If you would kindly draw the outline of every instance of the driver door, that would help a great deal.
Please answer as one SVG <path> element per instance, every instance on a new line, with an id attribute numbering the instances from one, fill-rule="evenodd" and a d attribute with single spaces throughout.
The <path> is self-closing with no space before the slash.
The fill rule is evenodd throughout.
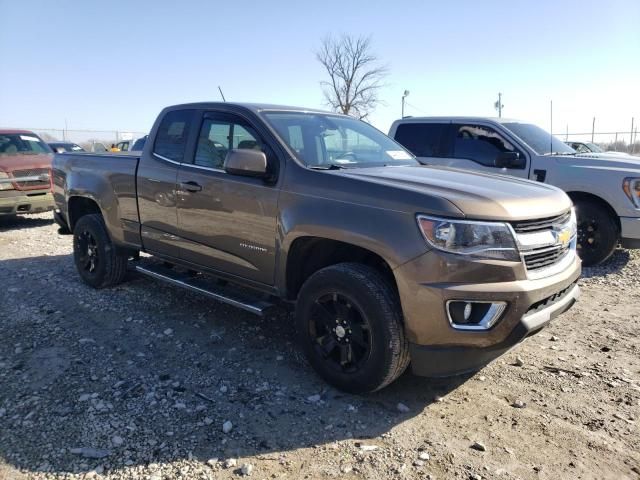
<path id="1" fill-rule="evenodd" d="M 180 165 L 177 180 L 177 203 L 178 233 L 181 238 L 181 258 L 193 264 L 269 285 L 274 284 L 277 224 L 277 205 L 279 190 L 275 185 L 265 183 L 263 179 L 227 174 L 224 169 L 224 161 L 228 151 L 232 149 L 258 149 L 265 152 L 270 163 L 278 161 L 273 151 L 249 122 L 237 114 L 225 112 L 205 112 L 202 119 L 194 156 Z"/>
<path id="2" fill-rule="evenodd" d="M 529 178 L 529 163 L 525 154 L 513 142 L 500 132 L 489 126 L 477 124 L 451 124 L 453 146 L 451 158 L 447 159 L 446 165 L 453 167 L 477 170 L 489 173 L 496 173 L 525 178 Z M 520 168 L 505 167 L 501 168 L 495 166 L 495 161 L 501 154 L 517 153 L 520 158 L 525 160 Z"/>

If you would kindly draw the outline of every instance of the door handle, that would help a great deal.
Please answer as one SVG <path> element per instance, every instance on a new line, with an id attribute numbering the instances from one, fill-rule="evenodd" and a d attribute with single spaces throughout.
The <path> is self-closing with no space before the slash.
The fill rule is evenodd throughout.
<path id="1" fill-rule="evenodd" d="M 202 186 L 197 183 L 193 181 L 188 181 L 190 182 L 181 182 L 181 187 L 185 190 L 189 192 L 198 192 L 202 190 Z"/>

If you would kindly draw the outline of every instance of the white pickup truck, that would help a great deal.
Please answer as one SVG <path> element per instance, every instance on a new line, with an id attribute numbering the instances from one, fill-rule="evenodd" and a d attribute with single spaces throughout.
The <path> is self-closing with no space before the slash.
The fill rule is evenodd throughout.
<path id="1" fill-rule="evenodd" d="M 504 174 L 543 182 L 562 188 L 574 202 L 578 219 L 578 250 L 585 266 L 597 264 L 609 258 L 619 243 L 625 248 L 640 248 L 640 157 L 599 154 L 580 154 L 557 138 L 537 126 L 516 120 L 472 117 L 409 117 L 394 121 L 388 134 L 413 153 L 422 163 Z"/>

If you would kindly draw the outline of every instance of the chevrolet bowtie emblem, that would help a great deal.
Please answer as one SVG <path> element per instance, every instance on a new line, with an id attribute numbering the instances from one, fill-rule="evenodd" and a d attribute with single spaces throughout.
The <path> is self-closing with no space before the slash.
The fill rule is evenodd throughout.
<path id="1" fill-rule="evenodd" d="M 568 229 L 564 229 L 556 233 L 557 237 L 557 241 L 562 245 L 565 245 L 569 243 L 571 238 L 570 232 Z"/>

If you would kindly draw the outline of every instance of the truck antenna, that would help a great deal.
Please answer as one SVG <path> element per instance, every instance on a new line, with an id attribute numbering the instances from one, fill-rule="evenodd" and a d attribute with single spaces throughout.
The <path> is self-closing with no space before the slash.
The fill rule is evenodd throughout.
<path id="1" fill-rule="evenodd" d="M 218 85 L 218 89 L 223 100 L 223 102 L 226 102 L 226 100 L 222 91 L 221 87 L 219 86 Z"/>

